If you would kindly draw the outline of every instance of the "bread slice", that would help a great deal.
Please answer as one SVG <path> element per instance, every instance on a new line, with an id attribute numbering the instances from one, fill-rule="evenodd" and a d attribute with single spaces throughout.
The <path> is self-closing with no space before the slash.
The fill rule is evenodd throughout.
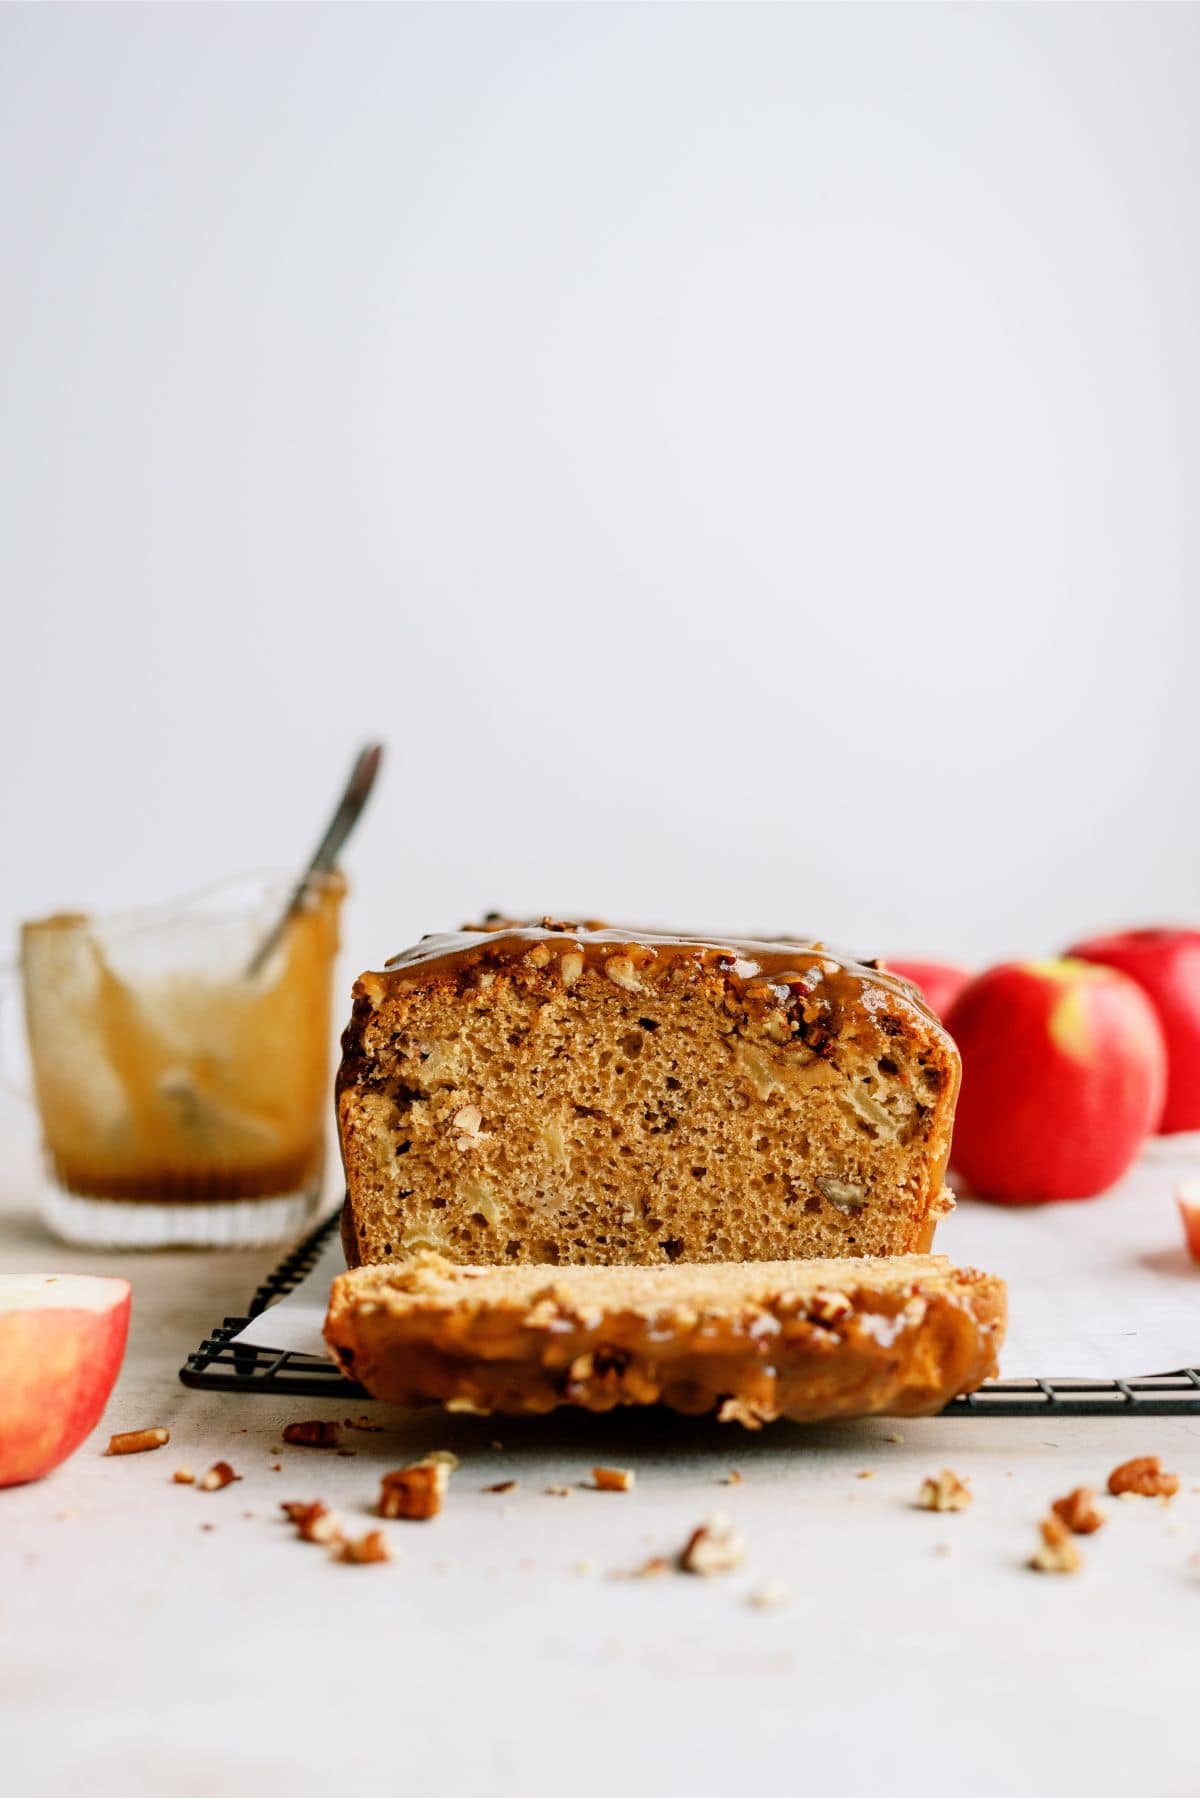
<path id="1" fill-rule="evenodd" d="M 545 921 L 536 927 L 500 922 L 484 930 L 428 939 L 357 982 L 338 1085 L 338 1120 L 348 1188 L 346 1247 L 350 1264 L 382 1262 L 428 1247 L 462 1263 L 643 1263 L 904 1253 L 927 1250 L 947 1197 L 942 1188 L 960 1069 L 954 1044 L 910 985 L 873 964 L 859 964 L 814 943 L 716 941 Z"/>
<path id="2" fill-rule="evenodd" d="M 688 1414 L 710 1413 L 751 1426 L 780 1417 L 807 1420 L 874 1414 L 916 1415 L 934 1412 L 994 1374 L 1006 1316 L 1004 1284 L 994 1277 L 954 1268 L 943 1256 L 655 1267 L 461 1267 L 428 1251 L 395 1268 L 362 1268 L 335 1279 L 324 1333 L 336 1362 L 375 1397 L 407 1405 L 434 1402 L 471 1412 L 544 1413 L 564 1404 L 601 1412 L 623 1405 L 661 1404 Z"/>

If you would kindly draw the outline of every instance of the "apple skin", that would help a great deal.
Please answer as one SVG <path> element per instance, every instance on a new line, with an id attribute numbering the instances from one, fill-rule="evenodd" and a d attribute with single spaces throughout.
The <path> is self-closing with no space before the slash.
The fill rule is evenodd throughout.
<path id="1" fill-rule="evenodd" d="M 72 1454 L 99 1421 L 120 1369 L 128 1333 L 131 1306 L 129 1285 L 125 1280 L 87 1276 L 13 1276 L 0 1276 L 0 1488 L 41 1478 Z"/>
<path id="2" fill-rule="evenodd" d="M 1107 1189 L 1127 1170 L 1160 1113 L 1166 1077 L 1166 1049 L 1154 1009 L 1138 985 L 1117 971 L 1079 960 L 1062 960 L 1003 964 L 980 975 L 961 992 L 945 1022 L 962 1056 L 963 1072 L 950 1161 L 977 1196 L 1011 1202 L 1089 1198 Z"/>
<path id="3" fill-rule="evenodd" d="M 1167 1134 L 1200 1129 L 1200 930 L 1189 928 L 1151 928 L 1117 932 L 1089 939 L 1068 951 L 1071 956 L 1116 968 L 1139 983 L 1157 1012 L 1167 1047 L 1168 1069 L 1164 1107 L 1155 1127 L 1158 1133 Z"/>
<path id="4" fill-rule="evenodd" d="M 944 1021 L 955 999 L 971 978 L 970 971 L 955 964 L 927 960 L 886 957 L 883 964 L 887 970 L 900 976 L 916 986 L 926 1003 L 939 1019 Z"/>

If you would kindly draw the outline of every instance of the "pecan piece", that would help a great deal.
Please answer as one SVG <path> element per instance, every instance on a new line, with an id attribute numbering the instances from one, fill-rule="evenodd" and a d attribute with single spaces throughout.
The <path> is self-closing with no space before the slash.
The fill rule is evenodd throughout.
<path id="1" fill-rule="evenodd" d="M 382 1531 L 373 1530 L 356 1539 L 341 1537 L 334 1542 L 330 1556 L 335 1560 L 353 1564 L 370 1564 L 390 1561 L 392 1557 L 386 1537 Z"/>
<path id="2" fill-rule="evenodd" d="M 302 1540 L 324 1544 L 331 1544 L 341 1539 L 342 1531 L 340 1516 L 320 1501 L 314 1501 L 310 1503 L 284 1502 L 281 1507 L 288 1519 L 295 1524 Z"/>
<path id="3" fill-rule="evenodd" d="M 1039 1572 L 1067 1574 L 1077 1572 L 1083 1563 L 1067 1525 L 1058 1515 L 1050 1514 L 1041 1521 L 1039 1528 L 1042 1540 L 1028 1563 L 1031 1568 Z"/>
<path id="4" fill-rule="evenodd" d="M 449 1481 L 451 1465 L 443 1455 L 429 1455 L 383 1476 L 377 1513 L 382 1517 L 415 1520 L 429 1520 L 439 1514 Z"/>
<path id="5" fill-rule="evenodd" d="M 680 1556 L 679 1564 L 682 1571 L 706 1577 L 734 1569 L 742 1563 L 745 1553 L 744 1539 L 730 1518 L 722 1512 L 713 1514 L 706 1522 L 693 1531 Z"/>
<path id="6" fill-rule="evenodd" d="M 1084 1487 L 1078 1487 L 1068 1494 L 1054 1501 L 1051 1509 L 1074 1535 L 1085 1535 L 1093 1533 L 1101 1527 L 1106 1519 L 1106 1514 L 1096 1506 L 1094 1490 Z"/>
<path id="7" fill-rule="evenodd" d="M 283 1440 L 291 1445 L 321 1447 L 336 1447 L 339 1441 L 339 1426 L 335 1420 L 307 1420 L 288 1423 L 283 1430 Z"/>
<path id="8" fill-rule="evenodd" d="M 951 1469 L 942 1469 L 938 1475 L 927 1477 L 922 1484 L 917 1501 L 919 1508 L 942 1512 L 966 1510 L 973 1498 L 968 1483 L 961 1480 Z"/>
<path id="9" fill-rule="evenodd" d="M 151 1451 L 166 1445 L 170 1439 L 169 1430 L 163 1427 L 154 1427 L 145 1429 L 115 1434 L 111 1437 L 109 1447 L 103 1452 L 110 1457 Z"/>
<path id="10" fill-rule="evenodd" d="M 195 1483 L 198 1490 L 207 1491 L 220 1490 L 241 1479 L 227 1461 L 221 1460 L 216 1463 Z"/>
<path id="11" fill-rule="evenodd" d="M 1162 1471 L 1159 1456 L 1142 1456 L 1130 1459 L 1113 1469 L 1108 1478 L 1108 1489 L 1111 1494 L 1120 1496 L 1128 1493 L 1148 1497 L 1170 1497 L 1177 1493 L 1180 1484 L 1179 1475 Z"/>
<path id="12" fill-rule="evenodd" d="M 634 1488 L 636 1475 L 633 1470 L 598 1466 L 593 1468 L 593 1477 L 595 1489 L 602 1491 L 627 1492 Z"/>

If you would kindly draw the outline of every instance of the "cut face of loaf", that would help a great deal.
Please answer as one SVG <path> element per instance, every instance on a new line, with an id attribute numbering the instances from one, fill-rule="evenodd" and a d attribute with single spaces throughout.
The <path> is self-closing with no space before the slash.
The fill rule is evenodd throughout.
<path id="1" fill-rule="evenodd" d="M 601 1412 L 619 1406 L 656 1404 L 752 1426 L 781 1417 L 804 1420 L 875 1414 L 915 1415 L 933 1412 L 993 1374 L 1005 1324 L 1005 1290 L 995 1277 L 956 1269 L 943 1257 L 621 1268 L 461 1267 L 427 1253 L 395 1267 L 358 1269 L 334 1281 L 325 1335 L 337 1363 L 376 1397 L 402 1404 L 437 1402 L 461 1411 L 545 1413 L 563 1404 Z"/>
<path id="2" fill-rule="evenodd" d="M 338 1119 L 348 1190 L 345 1237 L 350 1264 L 383 1262 L 428 1249 L 465 1263 L 655 1263 L 896 1254 L 927 1250 L 946 1199 L 942 1187 L 958 1081 L 958 1058 L 950 1039 L 907 982 L 809 943 L 725 943 L 544 922 L 431 938 L 358 981 L 338 1085 Z"/>

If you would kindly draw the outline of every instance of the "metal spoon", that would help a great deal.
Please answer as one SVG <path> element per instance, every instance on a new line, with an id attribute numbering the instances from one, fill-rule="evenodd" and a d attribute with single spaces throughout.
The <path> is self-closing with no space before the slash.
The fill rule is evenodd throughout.
<path id="1" fill-rule="evenodd" d="M 314 876 L 331 872 L 346 841 L 361 815 L 376 778 L 383 753 L 383 744 L 370 743 L 360 751 L 346 786 L 326 830 L 291 895 L 283 912 L 259 945 L 245 968 L 245 979 L 252 979 L 258 974 L 283 936 L 292 918 L 301 906 Z"/>

